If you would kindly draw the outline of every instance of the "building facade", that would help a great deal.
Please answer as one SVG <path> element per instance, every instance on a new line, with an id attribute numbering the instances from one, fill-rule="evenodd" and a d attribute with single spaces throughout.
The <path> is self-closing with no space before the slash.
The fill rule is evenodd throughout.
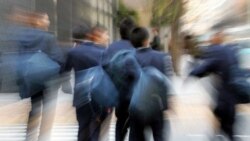
<path id="1" fill-rule="evenodd" d="M 51 32 L 55 33 L 59 41 L 67 41 L 71 40 L 72 28 L 77 25 L 86 20 L 90 21 L 93 25 L 100 24 L 108 29 L 111 37 L 111 41 L 115 37 L 114 33 L 116 33 L 115 30 L 113 18 L 117 10 L 117 0 L 0 0 L 0 18 L 10 11 L 14 7 L 20 7 L 26 10 L 31 10 L 35 11 L 46 12 L 49 16 L 51 24 L 49 30 Z"/>

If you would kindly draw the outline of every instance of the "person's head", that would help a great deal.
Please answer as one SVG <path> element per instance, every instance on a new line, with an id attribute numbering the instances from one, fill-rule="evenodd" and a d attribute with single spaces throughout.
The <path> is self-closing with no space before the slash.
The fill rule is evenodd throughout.
<path id="1" fill-rule="evenodd" d="M 77 26 L 74 28 L 73 29 L 73 35 L 72 33 L 73 41 L 76 42 L 82 42 L 82 40 L 91 40 L 91 26 L 90 24 L 86 22 L 87 23 L 82 23 L 82 24 Z"/>
<path id="2" fill-rule="evenodd" d="M 132 29 L 136 26 L 134 21 L 130 18 L 126 18 L 122 20 L 119 27 L 120 29 L 120 33 L 121 39 L 125 40 L 129 40 L 130 39 L 129 35 L 130 37 L 130 33 Z"/>
<path id="3" fill-rule="evenodd" d="M 38 24 L 37 22 L 37 28 L 38 28 L 48 31 L 49 25 L 50 27 L 50 22 L 49 17 L 47 13 L 37 13 L 38 15 L 37 16 L 38 20 L 37 18 L 38 22 L 37 20 Z"/>
<path id="4" fill-rule="evenodd" d="M 193 36 L 191 35 L 186 35 L 184 38 L 185 41 L 188 41 L 193 39 Z"/>
<path id="5" fill-rule="evenodd" d="M 218 31 L 220 32 L 217 32 L 212 36 L 210 40 L 211 44 L 222 44 L 224 41 L 224 33 L 222 31 Z"/>
<path id="6" fill-rule="evenodd" d="M 95 43 L 103 45 L 105 47 L 108 45 L 109 41 L 109 36 L 108 31 L 105 27 L 98 25 L 92 28 L 92 39 Z"/>
<path id="7" fill-rule="evenodd" d="M 149 33 L 147 29 L 143 27 L 138 27 L 134 28 L 131 32 L 130 37 L 130 41 L 135 48 L 144 47 L 148 47 L 149 43 Z"/>
<path id="8" fill-rule="evenodd" d="M 44 30 L 48 30 L 48 28 L 50 24 L 49 18 L 47 14 L 47 13 L 31 11 L 23 10 L 24 9 L 14 7 L 11 14 L 10 13 L 9 19 L 12 21 L 16 22 L 16 23 L 31 27 L 40 29 Z"/>
<path id="9" fill-rule="evenodd" d="M 152 29 L 152 33 L 156 36 L 157 35 L 159 35 L 159 29 L 155 27 L 155 28 Z"/>

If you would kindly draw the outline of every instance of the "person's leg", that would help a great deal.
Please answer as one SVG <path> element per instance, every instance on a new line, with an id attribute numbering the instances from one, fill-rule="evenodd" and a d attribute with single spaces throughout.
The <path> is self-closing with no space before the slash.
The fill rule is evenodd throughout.
<path id="1" fill-rule="evenodd" d="M 228 111 L 226 111 L 224 112 L 224 116 L 222 117 L 220 121 L 221 125 L 221 128 L 224 133 L 228 136 L 231 141 L 234 141 L 234 131 L 235 115 L 235 111 L 234 107 L 230 107 L 230 105 Z"/>
<path id="2" fill-rule="evenodd" d="M 116 141 L 124 141 L 127 131 L 127 130 L 129 126 L 129 120 L 128 115 L 129 117 L 128 109 L 128 105 L 124 105 L 120 106 L 118 109 L 117 107 L 115 111 L 117 119 L 116 126 Z"/>
<path id="3" fill-rule="evenodd" d="M 92 118 L 92 113 L 91 108 L 89 104 L 85 105 L 77 109 L 76 110 L 76 115 L 79 126 L 78 131 L 78 141 L 89 141 L 90 135 L 90 128 L 89 128 Z"/>
<path id="4" fill-rule="evenodd" d="M 144 132 L 144 127 L 143 123 L 140 122 L 140 120 L 132 119 L 130 121 L 130 128 L 129 141 L 145 141 Z"/>
<path id="5" fill-rule="evenodd" d="M 98 113 L 94 114 L 90 127 L 91 135 L 91 141 L 98 141 L 99 139 L 100 134 L 101 130 L 101 128 L 102 124 L 107 116 L 107 113 L 105 108 L 100 108 L 102 107 L 97 108 L 99 106 L 96 103 L 92 103 L 92 105 L 96 104 L 95 105 L 94 107 L 96 108 L 93 108 L 94 109 L 92 110 L 99 111 Z"/>
<path id="6" fill-rule="evenodd" d="M 27 127 L 26 141 L 37 141 L 38 139 L 40 127 L 42 114 L 42 103 L 43 93 L 42 91 L 38 93 L 31 97 L 31 110 L 29 114 L 28 120 Z"/>
<path id="7" fill-rule="evenodd" d="M 150 124 L 150 125 L 152 129 L 154 141 L 164 141 L 164 133 L 163 135 L 164 127 L 164 120 L 163 113 L 161 113 L 157 115 L 156 116 L 152 121 Z"/>
<path id="8" fill-rule="evenodd" d="M 43 104 L 42 112 L 42 116 L 40 128 L 39 141 L 51 141 L 51 136 L 54 120 L 56 112 L 57 103 L 58 91 L 59 87 L 55 84 L 53 84 L 51 88 L 49 88 L 46 90 L 44 90 L 42 105 Z"/>
<path id="9" fill-rule="evenodd" d="M 101 122 L 94 119 L 93 118 L 90 126 L 90 131 L 91 132 L 90 135 L 91 133 L 90 137 L 91 135 L 90 140 L 93 141 L 98 141 L 101 127 Z"/>
<path id="10" fill-rule="evenodd" d="M 217 107 L 215 111 L 215 115 L 216 115 L 220 123 L 220 127 L 222 131 L 226 134 L 231 141 L 234 141 L 234 131 L 235 115 L 235 105 L 230 103 L 228 104 L 223 104 L 223 105 L 221 104 Z"/>

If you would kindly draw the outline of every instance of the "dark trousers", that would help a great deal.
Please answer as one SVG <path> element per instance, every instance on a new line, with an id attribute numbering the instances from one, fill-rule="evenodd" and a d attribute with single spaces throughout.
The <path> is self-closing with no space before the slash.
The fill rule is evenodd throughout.
<path id="1" fill-rule="evenodd" d="M 234 136 L 233 138 L 234 132 L 235 115 L 236 113 L 235 108 L 235 104 L 232 100 L 224 101 L 226 100 L 221 100 L 219 99 L 217 107 L 215 108 L 214 113 L 216 116 L 220 124 L 220 128 L 228 137 L 231 141 L 234 141 Z"/>
<path id="2" fill-rule="evenodd" d="M 152 130 L 154 141 L 164 141 L 164 133 L 163 135 L 164 129 L 164 122 L 163 113 L 159 113 L 159 114 L 154 116 L 150 121 L 144 121 L 144 122 L 140 119 L 132 117 L 130 119 L 130 130 L 129 141 L 145 141 L 144 130 L 146 127 L 150 127 Z"/>
<path id="3" fill-rule="evenodd" d="M 93 107 L 93 104 L 89 103 L 77 109 L 76 108 L 76 112 L 77 120 L 79 125 L 78 134 L 78 141 L 98 141 L 98 139 L 101 127 L 101 124 L 105 118 L 105 114 L 103 117 L 103 113 L 97 112 L 96 111 L 95 107 Z"/>
<path id="4" fill-rule="evenodd" d="M 128 112 L 129 102 L 123 102 L 125 103 L 121 103 L 115 110 L 115 113 L 117 118 L 116 127 L 116 136 L 115 134 L 116 141 L 124 141 L 129 125 L 129 114 Z"/>

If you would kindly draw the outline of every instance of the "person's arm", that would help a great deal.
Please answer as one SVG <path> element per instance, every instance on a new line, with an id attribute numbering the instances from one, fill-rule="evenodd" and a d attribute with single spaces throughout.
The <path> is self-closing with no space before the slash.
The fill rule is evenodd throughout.
<path id="1" fill-rule="evenodd" d="M 215 66 L 219 63 L 217 59 L 215 58 L 206 58 L 208 59 L 204 59 L 203 63 L 200 65 L 196 67 L 191 71 L 189 75 L 191 76 L 202 77 L 203 77 L 210 73 L 214 71 L 214 69 L 218 66 Z"/>
<path id="2" fill-rule="evenodd" d="M 72 58 L 70 53 L 68 53 L 68 56 L 65 64 L 64 73 L 62 75 L 62 91 L 65 93 L 73 94 L 71 93 L 73 93 L 73 89 L 71 83 L 72 76 L 71 74 L 73 66 Z"/>
<path id="3" fill-rule="evenodd" d="M 46 45 L 44 49 L 43 50 L 49 57 L 58 63 L 61 67 L 62 68 L 64 68 L 65 62 L 66 60 L 63 53 L 62 49 L 59 47 L 55 38 L 53 35 L 48 34 L 46 37 Z"/>

